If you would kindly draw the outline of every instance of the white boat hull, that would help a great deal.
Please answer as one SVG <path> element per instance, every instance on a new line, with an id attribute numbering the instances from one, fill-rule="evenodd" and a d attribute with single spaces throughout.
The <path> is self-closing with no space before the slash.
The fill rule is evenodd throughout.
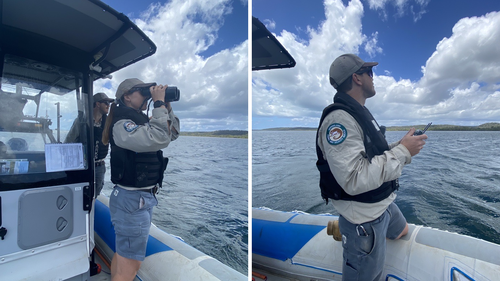
<path id="1" fill-rule="evenodd" d="M 254 208 L 252 223 L 252 270 L 258 273 L 269 274 L 267 280 L 342 280 L 342 244 L 326 234 L 326 228 L 328 221 L 339 218 L 331 215 L 316 215 L 294 212 L 281 212 L 268 209 Z M 500 280 L 500 245 L 471 237 L 421 226 L 409 225 L 409 233 L 401 239 L 396 241 L 388 240 L 383 280 L 477 280 Z"/>

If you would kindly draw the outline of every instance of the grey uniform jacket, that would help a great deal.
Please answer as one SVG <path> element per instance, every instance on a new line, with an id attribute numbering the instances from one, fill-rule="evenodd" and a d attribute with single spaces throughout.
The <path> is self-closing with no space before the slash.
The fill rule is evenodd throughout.
<path id="1" fill-rule="evenodd" d="M 335 110 L 328 115 L 324 120 L 320 128 L 318 136 L 318 143 L 321 150 L 329 165 L 333 175 L 341 187 L 350 195 L 355 195 L 376 189 L 383 183 L 400 177 L 403 167 L 411 162 L 411 156 L 406 147 L 398 142 L 389 145 L 390 149 L 383 154 L 374 157 L 370 162 L 364 157 L 365 149 L 363 141 L 363 132 L 361 127 L 351 115 L 343 110 Z M 376 203 L 365 203 L 353 201 L 336 200 L 332 200 L 333 205 L 339 214 L 355 225 L 374 220 L 379 217 L 396 198 L 396 194 L 392 193 L 388 198 Z M 341 142 L 337 144 L 330 144 L 327 139 L 327 133 L 328 127 L 335 123 L 340 124 L 345 128 L 347 133 L 345 139 Z"/>
<path id="2" fill-rule="evenodd" d="M 156 108 L 152 110 L 152 117 L 149 121 L 149 124 L 141 125 L 136 125 L 132 120 L 124 119 L 117 121 L 112 128 L 113 139 L 116 145 L 122 148 L 130 150 L 138 153 L 145 152 L 152 152 L 160 150 L 168 146 L 170 142 L 175 140 L 178 138 L 180 131 L 180 125 L 179 120 L 172 110 L 170 113 L 166 108 Z"/>

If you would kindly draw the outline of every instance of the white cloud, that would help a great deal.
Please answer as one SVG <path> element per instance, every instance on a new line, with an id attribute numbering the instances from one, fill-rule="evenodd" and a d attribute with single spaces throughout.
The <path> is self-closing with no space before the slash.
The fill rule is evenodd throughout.
<path id="1" fill-rule="evenodd" d="M 376 32 L 372 34 L 371 39 L 368 39 L 365 45 L 365 51 L 370 55 L 368 56 L 373 57 L 378 53 L 383 53 L 383 49 L 382 48 L 378 46 L 378 32 Z"/>
<path id="2" fill-rule="evenodd" d="M 152 40 L 157 45 L 157 51 L 153 56 L 130 66 L 114 74 L 111 83 L 111 91 L 103 86 L 110 80 L 99 81 L 95 86 L 95 91 L 104 91 L 109 95 L 113 96 L 117 87 L 124 79 L 136 77 L 146 82 L 153 81 L 158 83 L 178 86 L 181 91 L 181 100 L 172 104 L 174 111 L 181 120 L 181 129 L 185 131 L 200 130 L 247 129 L 248 109 L 248 66 L 248 42 L 245 41 L 230 49 L 225 49 L 207 58 L 203 57 L 203 52 L 213 46 L 218 37 L 218 32 L 224 23 L 224 16 L 231 12 L 231 0 L 174 0 L 165 4 L 153 4 L 137 19 L 132 19 Z M 247 32 L 247 26 L 241 26 L 241 32 Z M 248 1 L 242 1 L 246 6 Z"/>
<path id="3" fill-rule="evenodd" d="M 466 87 L 472 82 L 486 83 L 486 85 L 492 85 L 499 82 L 500 72 L 500 48 L 498 48 L 498 43 L 500 39 L 500 12 L 493 12 L 481 17 L 463 18 L 453 27 L 453 35 L 449 38 L 445 38 L 438 43 L 436 50 L 428 60 L 422 70 L 424 76 L 420 82 L 420 87 L 424 87 L 429 89 L 428 94 L 421 97 L 421 100 L 427 99 L 433 101 L 446 99 L 449 95 L 449 89 L 457 87 Z"/>
<path id="4" fill-rule="evenodd" d="M 329 64 L 325 64 L 325 61 L 332 61 L 342 53 L 357 53 L 359 48 L 364 42 L 366 37 L 361 33 L 361 17 L 363 13 L 363 6 L 359 0 L 354 0 L 345 8 L 341 1 L 327 0 L 325 4 L 326 19 L 318 28 L 308 27 L 309 41 L 305 42 L 289 31 L 284 30 L 276 37 L 287 49 L 297 62 L 295 68 L 276 71 L 271 70 L 253 72 L 252 107 L 255 114 L 271 116 L 296 116 L 314 113 L 317 109 L 332 101 L 331 89 L 325 89 L 325 81 L 328 81 L 328 72 Z"/>
<path id="5" fill-rule="evenodd" d="M 452 30 L 452 35 L 436 43 L 436 49 L 422 68 L 422 77 L 414 81 L 407 79 L 393 77 L 391 72 L 382 70 L 375 74 L 374 81 L 377 94 L 374 98 L 368 99 L 366 104 L 381 124 L 390 125 L 417 124 L 432 121 L 438 124 L 477 124 L 500 120 L 500 49 L 497 44 L 500 40 L 500 12 L 493 12 L 480 17 L 463 18 L 456 23 Z M 352 0 L 346 8 L 341 1 L 325 0 L 326 20 L 316 28 L 309 27 L 310 40 L 306 42 L 300 41 L 294 33 L 284 30 L 276 36 L 297 61 L 297 66 L 291 69 L 253 72 L 253 116 L 267 116 L 303 118 L 312 117 L 312 121 L 301 126 L 316 126 L 322 109 L 331 102 L 335 91 L 328 82 L 328 70 L 331 62 L 341 53 L 357 53 L 361 47 L 368 53 L 380 53 L 376 33 L 369 37 L 362 33 L 361 22 L 363 7 L 360 1 Z M 373 2 L 378 5 L 386 5 L 386 1 Z M 421 1 L 417 4 L 424 5 L 429 1 Z"/>
<path id="6" fill-rule="evenodd" d="M 275 21 L 269 19 L 265 19 L 264 18 L 263 23 L 269 31 L 270 30 L 274 30 L 276 26 L 276 25 Z"/>
<path id="7" fill-rule="evenodd" d="M 368 5 L 371 10 L 379 11 L 381 16 L 384 20 L 388 20 L 388 13 L 387 9 L 388 4 L 392 4 L 392 5 L 396 11 L 395 18 L 401 18 L 407 13 L 408 7 L 413 17 L 414 23 L 421 19 L 426 12 L 425 8 L 426 8 L 430 1 L 431 0 L 413 0 L 415 1 L 407 0 L 368 0 Z M 411 2 L 415 2 L 414 4 Z"/>
<path id="8" fill-rule="evenodd" d="M 380 122 L 395 126 L 395 122 L 414 124 L 414 120 L 433 120 L 439 123 L 462 124 L 479 124 L 492 121 L 498 121 L 500 116 L 500 103 L 498 90 L 500 81 L 500 51 L 497 46 L 500 39 L 500 33 L 495 27 L 500 26 L 500 12 L 494 12 L 481 17 L 465 18 L 457 22 L 453 29 L 453 33 L 449 38 L 445 38 L 438 43 L 435 51 L 422 68 L 422 78 L 415 82 L 405 79 L 396 80 L 388 75 L 376 76 L 374 80 L 377 93 L 376 98 L 367 100 L 367 106 L 373 110 Z"/>

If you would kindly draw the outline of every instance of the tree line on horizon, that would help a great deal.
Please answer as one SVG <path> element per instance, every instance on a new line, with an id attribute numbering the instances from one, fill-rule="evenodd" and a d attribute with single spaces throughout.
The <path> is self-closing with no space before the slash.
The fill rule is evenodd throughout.
<path id="1" fill-rule="evenodd" d="M 500 123 L 494 122 L 486 123 L 477 126 L 471 126 L 449 125 L 433 125 L 427 130 L 432 131 L 500 131 Z M 262 129 L 261 131 L 315 131 L 318 129 L 314 127 L 279 127 L 275 128 Z M 422 129 L 427 125 L 425 124 L 421 125 L 417 125 L 397 126 L 387 126 L 386 129 L 388 131 L 408 131 L 413 127 L 417 129 Z"/>
<path id="2" fill-rule="evenodd" d="M 195 136 L 212 137 L 233 138 L 248 138 L 248 131 L 242 130 L 217 130 L 215 131 L 210 131 L 188 132 L 183 132 L 181 131 L 180 135 L 183 136 Z"/>

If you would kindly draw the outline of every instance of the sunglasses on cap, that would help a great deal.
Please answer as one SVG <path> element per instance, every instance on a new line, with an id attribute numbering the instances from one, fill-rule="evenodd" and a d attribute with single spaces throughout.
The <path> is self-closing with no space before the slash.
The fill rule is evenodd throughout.
<path id="1" fill-rule="evenodd" d="M 359 75 L 362 75 L 363 73 L 367 73 L 369 76 L 373 78 L 373 71 L 371 67 L 365 67 L 367 68 L 362 68 L 356 72 L 355 73 Z"/>

